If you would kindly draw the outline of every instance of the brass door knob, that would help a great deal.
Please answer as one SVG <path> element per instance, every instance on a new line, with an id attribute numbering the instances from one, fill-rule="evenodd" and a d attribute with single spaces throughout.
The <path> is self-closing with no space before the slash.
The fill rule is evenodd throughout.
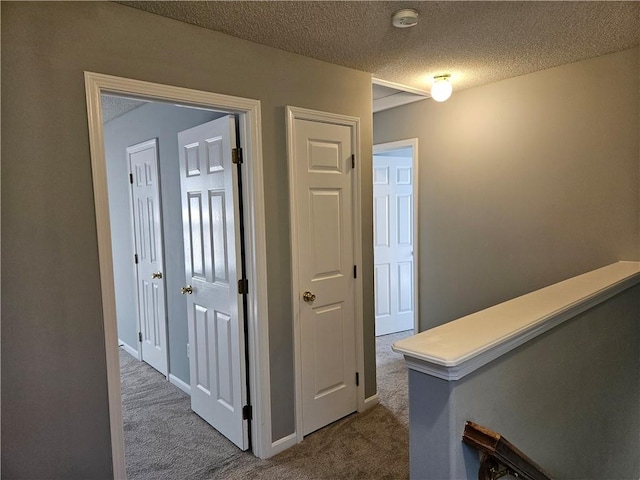
<path id="1" fill-rule="evenodd" d="M 308 291 L 305 291 L 303 294 L 303 300 L 308 303 L 309 303 L 313 302 L 316 298 L 315 294 L 312 293 Z"/>
<path id="2" fill-rule="evenodd" d="M 193 292 L 193 290 L 192 286 L 188 285 L 188 286 L 180 288 L 181 294 L 186 295 L 184 294 L 189 294 L 190 296 Z"/>
<path id="3" fill-rule="evenodd" d="M 162 273 L 160 272 L 155 272 L 153 273 L 152 274 L 152 279 L 161 279 L 162 277 Z"/>

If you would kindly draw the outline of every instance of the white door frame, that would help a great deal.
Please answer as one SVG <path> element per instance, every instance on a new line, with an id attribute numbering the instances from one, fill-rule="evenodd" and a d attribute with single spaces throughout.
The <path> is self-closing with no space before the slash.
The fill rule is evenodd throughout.
<path id="1" fill-rule="evenodd" d="M 252 283 L 247 299 L 249 359 L 249 378 L 254 416 L 251 426 L 253 443 L 253 453 L 260 458 L 267 458 L 273 454 L 271 435 L 270 379 L 269 362 L 266 257 L 261 126 L 261 101 L 135 80 L 85 71 L 85 83 L 97 233 L 105 337 L 106 367 L 114 478 L 126 478 L 120 377 L 111 240 L 101 98 L 101 94 L 118 94 L 230 112 L 239 114 L 241 139 L 246 159 L 246 173 L 244 197 L 246 208 L 245 228 L 248 277 Z"/>
<path id="2" fill-rule="evenodd" d="M 420 268 L 419 257 L 419 226 L 418 221 L 419 217 L 418 213 L 419 207 L 419 173 L 418 138 L 407 139 L 373 145 L 373 154 L 376 155 L 387 151 L 410 147 L 412 150 L 412 172 L 413 194 L 412 198 L 413 218 L 413 277 L 414 286 L 413 293 L 414 319 L 414 334 L 419 333 L 419 272 Z"/>
<path id="3" fill-rule="evenodd" d="M 352 143 L 355 154 L 356 165 L 353 189 L 354 259 L 359 271 L 362 272 L 361 180 L 360 129 L 360 118 L 288 106 L 286 112 L 287 146 L 288 161 L 291 247 L 292 299 L 294 351 L 295 405 L 296 432 L 288 437 L 289 443 L 298 443 L 303 440 L 302 393 L 301 338 L 299 304 L 300 281 L 298 273 L 299 265 L 298 256 L 299 252 L 297 226 L 297 205 L 296 164 L 294 160 L 295 130 L 295 120 L 307 120 L 351 127 L 352 135 Z M 356 277 L 355 300 L 356 365 L 361 379 L 357 388 L 357 408 L 359 412 L 373 406 L 376 402 L 365 402 L 364 350 L 363 329 L 363 292 L 362 273 Z"/>

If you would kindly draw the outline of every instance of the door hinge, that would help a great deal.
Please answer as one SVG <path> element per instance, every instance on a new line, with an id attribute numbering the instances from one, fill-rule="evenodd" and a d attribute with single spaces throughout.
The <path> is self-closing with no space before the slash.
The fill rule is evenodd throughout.
<path id="1" fill-rule="evenodd" d="M 359 386 L 359 372 L 356 372 L 355 377 L 356 382 L 356 386 Z"/>
<path id="2" fill-rule="evenodd" d="M 139 342 L 142 342 L 143 341 L 142 334 L 140 331 L 138 334 L 138 338 Z"/>
<path id="3" fill-rule="evenodd" d="M 248 294 L 248 280 L 246 279 L 242 279 L 238 280 L 238 294 Z"/>
<path id="4" fill-rule="evenodd" d="M 351 157 L 352 169 L 355 168 L 355 154 L 352 154 Z"/>
<path id="5" fill-rule="evenodd" d="M 357 278 L 357 267 L 355 264 L 353 267 L 353 277 L 356 278 Z"/>
<path id="6" fill-rule="evenodd" d="M 252 420 L 252 406 L 250 405 L 244 405 L 242 409 L 242 416 L 243 420 Z"/>
<path id="7" fill-rule="evenodd" d="M 138 261 L 138 255 L 136 254 L 134 254 L 134 263 L 136 264 L 140 263 Z"/>
<path id="8" fill-rule="evenodd" d="M 233 148 L 232 151 L 232 163 L 235 164 L 242 164 L 243 162 L 243 153 L 242 148 Z"/>
<path id="9" fill-rule="evenodd" d="M 133 179 L 133 175 L 131 172 L 129 175 L 130 184 L 133 184 L 134 183 Z"/>

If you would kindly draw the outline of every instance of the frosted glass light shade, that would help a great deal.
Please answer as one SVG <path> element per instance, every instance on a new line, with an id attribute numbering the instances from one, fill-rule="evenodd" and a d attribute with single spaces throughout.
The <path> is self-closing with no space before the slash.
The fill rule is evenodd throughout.
<path id="1" fill-rule="evenodd" d="M 439 77 L 435 77 L 433 85 L 431 89 L 431 95 L 433 99 L 438 102 L 444 102 L 451 96 L 452 92 L 452 86 L 449 80 L 449 76 L 441 76 Z"/>

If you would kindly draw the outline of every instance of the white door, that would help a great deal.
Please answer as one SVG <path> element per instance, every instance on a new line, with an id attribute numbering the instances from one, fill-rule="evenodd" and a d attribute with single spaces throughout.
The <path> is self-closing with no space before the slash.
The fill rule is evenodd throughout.
<path id="1" fill-rule="evenodd" d="M 232 150 L 235 146 L 235 125 L 232 117 L 226 116 L 179 133 L 179 152 L 185 254 L 186 284 L 182 292 L 187 295 L 191 398 L 192 409 L 221 433 L 243 450 L 248 449 L 248 436 L 247 421 L 242 419 L 246 396 L 246 375 L 244 357 L 244 340 L 242 298 L 237 289 L 241 274 L 237 181 L 236 167 L 232 163 Z"/>
<path id="2" fill-rule="evenodd" d="M 165 286 L 163 276 L 163 241 L 158 170 L 158 153 L 157 140 L 153 139 L 136 145 L 131 146 L 126 149 L 131 177 L 133 206 L 137 283 L 139 329 L 139 337 L 142 359 L 163 374 L 167 376 L 167 342 L 165 304 Z"/>
<path id="3" fill-rule="evenodd" d="M 374 155 L 373 165 L 374 221 L 374 265 L 375 331 L 377 336 L 407 330 L 414 329 L 414 300 L 413 217 L 413 188 L 412 157 Z"/>
<path id="4" fill-rule="evenodd" d="M 296 214 L 292 228 L 296 228 L 298 237 L 299 321 L 301 360 L 303 435 L 308 434 L 357 410 L 355 316 L 354 245 L 353 232 L 353 183 L 354 179 L 352 163 L 352 127 L 297 119 L 294 124 L 293 155 L 290 161 L 295 162 Z"/>

